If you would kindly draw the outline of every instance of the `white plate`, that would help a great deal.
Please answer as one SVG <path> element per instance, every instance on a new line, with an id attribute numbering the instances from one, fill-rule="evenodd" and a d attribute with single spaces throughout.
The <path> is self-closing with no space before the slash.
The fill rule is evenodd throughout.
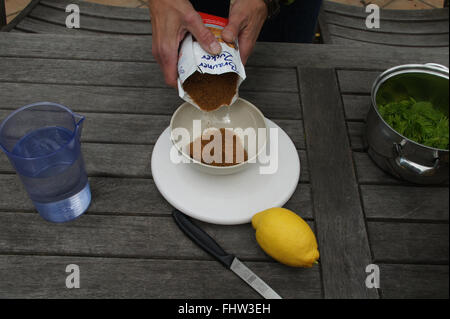
<path id="1" fill-rule="evenodd" d="M 300 174 L 300 163 L 297 151 L 294 144 L 284 131 L 271 121 L 267 120 L 268 128 L 278 128 L 278 169 L 276 173 L 264 175 L 259 173 L 259 163 L 253 164 L 241 172 L 230 175 L 220 176 L 203 173 L 193 167 L 193 164 L 174 164 L 170 159 L 170 150 L 173 144 L 170 139 L 170 131 L 168 127 L 159 137 L 153 150 L 151 162 L 152 175 L 158 189 L 166 200 L 178 210 L 196 219 L 210 223 L 226 225 L 244 224 L 250 222 L 253 215 L 263 210 L 274 207 L 281 207 L 288 201 L 297 187 Z"/>

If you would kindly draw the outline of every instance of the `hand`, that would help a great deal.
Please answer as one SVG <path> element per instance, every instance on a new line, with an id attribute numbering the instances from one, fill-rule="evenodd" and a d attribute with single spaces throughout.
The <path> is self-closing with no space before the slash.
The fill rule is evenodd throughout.
<path id="1" fill-rule="evenodd" d="M 231 7 L 229 17 L 229 22 L 222 32 L 222 38 L 227 42 L 234 42 L 237 38 L 242 62 L 245 64 L 252 51 L 258 37 L 261 29 L 267 17 L 268 11 L 267 6 L 263 0 L 235 0 Z"/>
<path id="2" fill-rule="evenodd" d="M 194 9 L 188 0 L 149 0 L 150 11 L 153 35 L 152 40 L 152 53 L 162 69 L 167 84 L 176 88 L 178 75 L 177 73 L 178 51 L 180 43 L 184 38 L 187 32 L 190 32 L 196 39 L 204 50 L 214 55 L 221 53 L 221 47 L 212 32 L 204 26 L 203 22 L 200 16 Z"/>

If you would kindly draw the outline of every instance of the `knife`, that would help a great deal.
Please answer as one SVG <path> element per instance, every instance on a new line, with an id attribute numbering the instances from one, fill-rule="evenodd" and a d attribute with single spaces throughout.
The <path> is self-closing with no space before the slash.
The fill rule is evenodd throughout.
<path id="1" fill-rule="evenodd" d="M 195 243 L 225 266 L 228 269 L 232 271 L 254 289 L 262 296 L 266 299 L 282 299 L 276 292 L 233 255 L 226 252 L 209 235 L 193 222 L 185 215 L 177 210 L 173 210 L 173 217 L 176 223 L 183 232 Z"/>

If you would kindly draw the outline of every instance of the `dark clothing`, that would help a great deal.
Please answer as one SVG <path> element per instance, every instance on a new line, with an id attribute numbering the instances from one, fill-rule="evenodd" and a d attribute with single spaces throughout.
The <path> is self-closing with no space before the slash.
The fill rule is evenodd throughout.
<path id="1" fill-rule="evenodd" d="M 292 4 L 286 5 L 280 2 L 280 11 L 278 15 L 271 19 L 266 21 L 261 31 L 258 41 L 279 42 L 297 42 L 310 43 L 314 38 L 318 16 L 322 0 L 295 0 Z M 196 10 L 202 12 L 224 17 L 228 17 L 230 0 L 190 0 Z"/>
<path id="2" fill-rule="evenodd" d="M 225 18 L 228 18 L 230 4 L 230 0 L 189 0 L 193 6 L 196 11 L 205 13 Z"/>
<path id="3" fill-rule="evenodd" d="M 317 22 L 322 0 L 296 0 L 295 2 L 289 5 L 280 4 L 280 11 L 278 15 L 272 19 L 266 21 L 261 31 L 258 41 L 277 42 L 290 42 L 311 43 L 314 38 Z"/>

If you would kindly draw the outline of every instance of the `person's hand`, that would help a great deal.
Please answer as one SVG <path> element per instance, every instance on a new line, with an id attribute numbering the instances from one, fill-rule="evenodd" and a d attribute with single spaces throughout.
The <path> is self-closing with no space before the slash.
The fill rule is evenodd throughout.
<path id="1" fill-rule="evenodd" d="M 264 23 L 267 17 L 268 11 L 267 6 L 263 0 L 235 0 L 231 7 L 229 17 L 229 22 L 222 32 L 222 37 L 225 42 L 234 42 L 237 38 L 242 62 L 245 64 L 252 51 Z"/>
<path id="2" fill-rule="evenodd" d="M 178 51 L 180 43 L 183 39 L 187 32 L 190 32 L 196 39 L 204 50 L 214 55 L 221 53 L 221 47 L 212 32 L 204 26 L 203 22 L 200 16 L 194 9 L 188 0 L 149 0 L 150 11 L 153 35 L 152 40 L 152 52 L 154 57 L 161 67 L 167 84 L 176 88 L 177 82 L 177 73 Z"/>

